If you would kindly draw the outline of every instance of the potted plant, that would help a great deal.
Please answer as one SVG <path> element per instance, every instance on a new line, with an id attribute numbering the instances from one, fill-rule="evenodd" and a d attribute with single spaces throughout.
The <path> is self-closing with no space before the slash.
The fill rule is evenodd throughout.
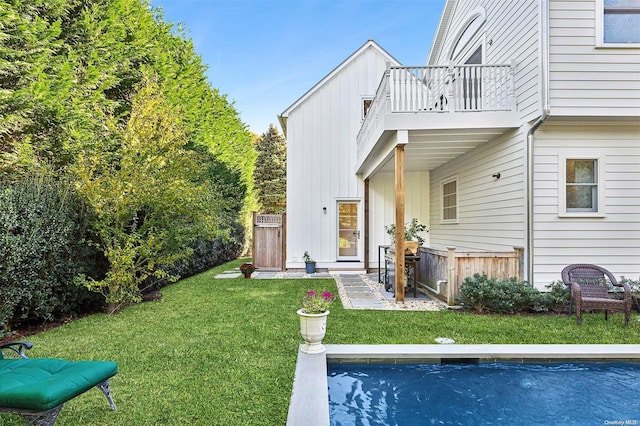
<path id="1" fill-rule="evenodd" d="M 329 308 L 334 298 L 330 292 L 324 292 L 319 294 L 310 289 L 303 298 L 302 304 L 302 308 L 298 309 L 297 313 L 300 319 L 300 331 L 305 343 L 301 348 L 301 351 L 308 354 L 314 354 L 323 353 L 325 349 L 321 342 L 325 335 L 327 318 L 330 312 Z"/>
<path id="2" fill-rule="evenodd" d="M 410 222 L 406 223 L 404 227 L 404 231 L 405 241 L 417 241 L 421 246 L 426 240 L 418 233 L 426 231 L 426 225 L 419 222 L 417 218 L 412 218 Z M 391 243 L 395 243 L 395 237 L 396 227 L 394 223 L 390 225 L 385 225 L 385 232 L 389 235 L 391 239 Z"/>
<path id="3" fill-rule="evenodd" d="M 305 251 L 303 256 L 305 263 L 306 272 L 307 274 L 311 274 L 315 273 L 315 269 L 316 261 L 312 260 L 308 252 L 309 251 Z"/>
<path id="4" fill-rule="evenodd" d="M 255 266 L 251 263 L 245 263 L 240 266 L 240 270 L 244 275 L 245 278 L 251 278 L 251 274 L 256 270 Z"/>

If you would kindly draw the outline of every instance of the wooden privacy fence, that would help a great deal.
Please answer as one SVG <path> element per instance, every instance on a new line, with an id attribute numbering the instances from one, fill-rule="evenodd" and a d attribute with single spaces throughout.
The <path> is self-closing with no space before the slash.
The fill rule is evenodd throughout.
<path id="1" fill-rule="evenodd" d="M 484 273 L 490 278 L 504 280 L 514 277 L 518 280 L 523 280 L 522 263 L 523 248 L 515 247 L 513 252 L 458 252 L 455 247 L 449 247 L 444 251 L 421 247 L 419 253 L 421 257 L 417 270 L 417 281 L 423 286 L 428 288 L 440 298 L 451 305 L 455 303 L 455 299 L 460 293 L 460 286 L 466 277 L 470 277 L 477 273 Z"/>

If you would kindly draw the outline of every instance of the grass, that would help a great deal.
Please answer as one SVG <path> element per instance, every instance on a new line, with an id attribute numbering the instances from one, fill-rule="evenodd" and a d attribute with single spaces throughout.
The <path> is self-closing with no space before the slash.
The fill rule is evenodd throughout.
<path id="1" fill-rule="evenodd" d="M 120 373 L 111 380 L 113 394 L 118 410 L 111 412 L 103 395 L 96 389 L 66 403 L 55 425 L 264 425 L 285 424 L 298 348 L 301 341 L 296 311 L 304 294 L 309 290 L 338 292 L 332 279 L 280 279 L 276 280 L 214 279 L 215 274 L 243 263 L 239 260 L 162 289 L 164 300 L 130 307 L 114 317 L 96 314 L 30 337 L 35 346 L 28 354 L 32 357 L 57 357 L 69 359 L 108 359 L 118 362 Z M 576 326 L 575 316 L 479 316 L 457 312 L 424 312 L 344 310 L 339 302 L 331 306 L 326 343 L 367 343 L 371 344 L 432 343 L 436 337 L 449 337 L 460 343 L 640 343 L 640 324 L 635 313 L 628 328 L 623 327 L 622 315 L 612 315 L 606 323 L 602 313 L 585 315 L 582 326 Z M 1 425 L 25 425 L 24 421 L 16 415 L 2 413 L 0 419 Z"/>

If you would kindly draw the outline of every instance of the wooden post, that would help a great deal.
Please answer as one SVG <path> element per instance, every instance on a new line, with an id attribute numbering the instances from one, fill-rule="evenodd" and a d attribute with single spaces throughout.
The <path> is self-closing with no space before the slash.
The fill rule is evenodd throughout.
<path id="1" fill-rule="evenodd" d="M 252 260 L 255 264 L 256 251 L 256 249 L 257 251 L 255 234 L 257 219 L 257 212 L 253 210 L 252 215 L 251 237 L 251 252 Z"/>
<path id="2" fill-rule="evenodd" d="M 447 305 L 455 305 L 455 297 L 458 290 L 457 287 L 457 276 L 455 255 L 456 247 L 447 247 L 448 252 L 447 263 L 448 276 L 447 297 Z"/>
<path id="3" fill-rule="evenodd" d="M 398 144 L 395 148 L 395 241 L 395 298 L 396 302 L 404 302 L 405 274 L 404 241 L 404 213 L 405 209 L 404 154 L 404 144 Z"/>

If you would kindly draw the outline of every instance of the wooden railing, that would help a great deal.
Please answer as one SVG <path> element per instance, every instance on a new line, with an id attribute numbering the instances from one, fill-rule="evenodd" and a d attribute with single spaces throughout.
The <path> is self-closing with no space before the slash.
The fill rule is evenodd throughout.
<path id="1" fill-rule="evenodd" d="M 371 106 L 368 111 L 357 137 L 359 148 L 362 141 L 369 136 L 380 122 L 381 115 L 388 113 L 441 113 L 471 111 L 511 111 L 515 109 L 515 93 L 514 76 L 515 64 L 499 64 L 497 65 L 466 65 L 407 67 L 388 67 L 384 74 Z"/>
<path id="2" fill-rule="evenodd" d="M 417 270 L 417 280 L 420 285 L 427 288 L 438 297 L 451 305 L 455 304 L 456 297 L 460 295 L 460 286 L 466 277 L 470 277 L 477 273 L 485 273 L 489 277 L 504 280 L 514 277 L 518 280 L 523 280 L 522 263 L 523 248 L 515 247 L 513 252 L 459 252 L 453 247 L 448 247 L 448 251 L 443 251 L 420 247 L 419 252 L 421 258 Z"/>

